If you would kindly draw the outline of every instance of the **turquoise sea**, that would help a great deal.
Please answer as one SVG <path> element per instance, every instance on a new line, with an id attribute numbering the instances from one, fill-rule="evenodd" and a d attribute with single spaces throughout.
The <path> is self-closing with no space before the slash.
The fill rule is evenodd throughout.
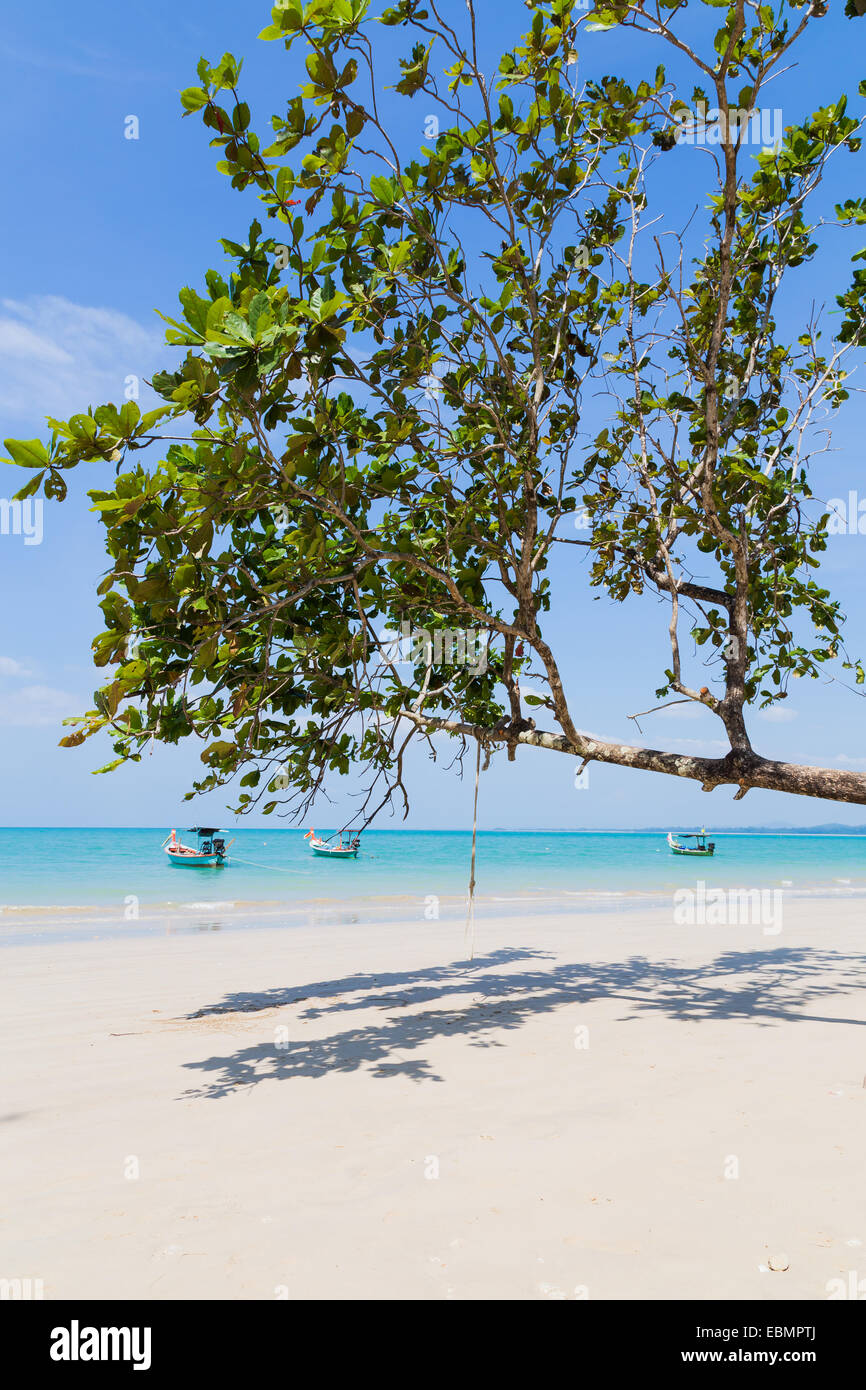
<path id="1" fill-rule="evenodd" d="M 91 936 L 106 931 L 196 931 L 269 924 L 274 926 L 382 919 L 459 918 L 465 911 L 471 841 L 469 831 L 366 831 L 358 860 L 332 862 L 312 856 L 300 829 L 227 830 L 234 838 L 227 867 L 202 869 L 174 868 L 161 850 L 165 829 L 0 829 L 0 941 L 11 942 L 35 935 Z M 716 853 L 713 859 L 680 858 L 670 854 L 663 832 L 478 832 L 476 909 L 483 914 L 620 909 L 669 899 L 676 888 L 703 880 L 708 887 L 781 888 L 792 894 L 866 895 L 866 835 L 715 833 Z"/>

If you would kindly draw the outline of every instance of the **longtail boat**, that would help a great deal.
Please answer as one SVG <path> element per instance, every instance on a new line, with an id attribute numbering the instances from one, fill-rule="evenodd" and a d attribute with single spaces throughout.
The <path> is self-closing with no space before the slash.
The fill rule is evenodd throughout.
<path id="1" fill-rule="evenodd" d="M 324 857 L 341 859 L 356 858 L 360 846 L 360 841 L 357 837 L 350 839 L 341 835 L 338 844 L 332 845 L 317 835 L 313 828 L 307 832 L 303 839 L 310 841 L 310 846 L 314 854 Z"/>
<path id="2" fill-rule="evenodd" d="M 197 836 L 197 845 L 193 847 L 184 844 L 178 839 L 176 830 L 173 829 L 162 846 L 172 865 L 183 867 L 219 867 L 227 865 L 227 849 L 233 841 L 225 842 L 225 832 L 217 828 L 205 827 L 194 827 L 189 829 L 188 833 Z"/>
<path id="3" fill-rule="evenodd" d="M 698 856 L 713 856 L 715 849 L 715 843 L 707 840 L 706 831 L 702 829 L 701 833 L 682 833 L 676 834 L 669 832 L 667 836 L 667 841 L 672 853 L 679 855 Z"/>

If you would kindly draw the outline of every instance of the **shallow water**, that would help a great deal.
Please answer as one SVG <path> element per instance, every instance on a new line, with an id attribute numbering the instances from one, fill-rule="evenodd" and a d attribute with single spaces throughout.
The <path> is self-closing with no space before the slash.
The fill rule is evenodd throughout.
<path id="1" fill-rule="evenodd" d="M 50 927 L 53 940 L 62 928 L 74 935 L 90 934 L 109 921 L 132 930 L 217 930 L 240 925 L 281 925 L 461 916 L 465 909 L 471 839 L 470 832 L 368 830 L 357 860 L 329 861 L 313 856 L 298 829 L 235 830 L 227 867 L 199 869 L 173 867 L 161 849 L 163 829 L 0 829 L 0 935 L 6 942 Z M 476 871 L 479 913 L 500 915 L 636 905 L 669 901 L 678 887 L 781 888 L 797 896 L 815 893 L 854 896 L 866 892 L 866 835 L 715 834 L 716 854 L 711 860 L 671 856 L 662 832 L 479 832 Z"/>

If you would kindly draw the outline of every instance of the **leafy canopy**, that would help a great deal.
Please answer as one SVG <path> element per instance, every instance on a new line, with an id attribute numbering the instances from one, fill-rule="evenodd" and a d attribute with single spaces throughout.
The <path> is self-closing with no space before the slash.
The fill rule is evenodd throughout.
<path id="1" fill-rule="evenodd" d="M 566 0 L 527 0 L 531 24 L 486 77 L 484 53 L 500 21 L 481 8 L 402 0 L 374 16 L 370 0 L 282 0 L 260 37 L 303 56 L 305 79 L 261 140 L 241 91 L 241 63 L 231 55 L 198 65 L 198 84 L 180 93 L 185 115 L 199 114 L 233 188 L 258 198 L 269 234 L 253 219 L 246 242 L 220 242 L 232 266 L 180 291 L 180 316 L 163 316 L 177 362 L 152 377 L 160 408 L 104 405 L 51 424 L 51 442 L 7 440 L 11 461 L 33 473 L 20 494 L 63 498 L 67 470 L 100 459 L 117 464 L 113 485 L 92 491 L 111 565 L 98 587 L 106 623 L 93 652 L 108 678 L 65 745 L 111 730 L 117 762 L 140 758 L 149 741 L 203 740 L 201 791 L 240 778 L 239 809 L 274 809 L 290 785 L 296 810 L 355 762 L 368 769 L 367 818 L 403 788 L 405 746 L 439 728 L 513 751 L 519 741 L 703 779 L 766 785 L 744 723 L 748 704 L 784 699 L 791 676 L 813 676 L 841 652 L 839 606 L 816 576 L 828 518 L 813 506 L 807 467 L 818 441 L 812 418 L 846 401 L 846 361 L 866 337 L 866 251 L 858 251 L 838 293 L 839 327 L 828 344 L 816 316 L 788 343 L 777 327 L 782 294 L 818 253 L 823 226 L 811 207 L 830 157 L 858 153 L 860 124 L 843 94 L 786 126 L 775 149 L 749 145 L 768 82 L 823 19 L 823 5 L 703 2 L 697 21 L 680 0 L 575 8 Z M 582 545 L 589 584 L 622 601 L 650 592 L 665 597 L 672 654 L 657 693 L 706 703 L 724 724 L 732 752 L 716 776 L 707 761 L 606 744 L 581 733 L 546 633 L 554 545 Z M 616 63 L 618 34 L 639 35 L 646 76 L 579 79 L 585 42 Z M 670 193 L 673 160 L 709 181 L 694 226 L 683 232 Z M 716 690 L 684 671 L 680 626 L 692 636 Z M 866 222 L 866 199 L 853 196 L 836 210 L 841 224 Z M 408 654 L 385 635 L 404 626 L 423 635 Z M 530 710 L 547 710 L 559 732 L 536 732 Z M 143 455 L 164 428 L 169 436 L 158 463 Z M 468 632 L 484 659 L 458 659 Z M 586 437 L 600 395 L 607 417 Z M 677 68 L 673 79 L 657 59 L 667 48 Z"/>

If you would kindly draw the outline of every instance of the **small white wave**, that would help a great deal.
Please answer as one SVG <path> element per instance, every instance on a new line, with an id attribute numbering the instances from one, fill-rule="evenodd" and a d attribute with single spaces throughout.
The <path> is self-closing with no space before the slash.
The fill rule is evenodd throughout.
<path id="1" fill-rule="evenodd" d="M 237 904 L 233 901 L 209 901 L 195 902 L 183 904 L 183 907 L 190 911 L 213 910 L 226 910 L 233 909 Z"/>

